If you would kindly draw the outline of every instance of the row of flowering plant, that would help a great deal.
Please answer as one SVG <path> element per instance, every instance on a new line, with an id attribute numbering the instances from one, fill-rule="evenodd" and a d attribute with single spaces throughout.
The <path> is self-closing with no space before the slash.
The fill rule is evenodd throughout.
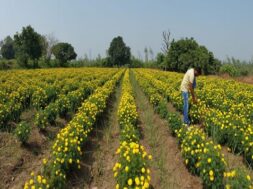
<path id="1" fill-rule="evenodd" d="M 190 113 L 191 120 L 194 122 L 199 122 L 204 125 L 204 129 L 218 144 L 225 144 L 234 151 L 232 152 L 241 153 L 250 165 L 253 166 L 253 132 L 252 128 L 253 118 L 253 107 L 252 98 L 253 87 L 249 85 L 229 80 L 218 80 L 215 78 L 211 78 L 207 79 L 204 77 L 199 79 L 200 90 L 197 90 L 197 95 L 199 100 L 197 105 L 191 104 Z M 182 102 L 180 92 L 178 89 L 182 75 L 175 73 L 154 72 L 150 70 L 146 74 L 147 78 L 159 89 L 164 89 L 164 91 L 158 90 L 161 92 L 178 108 L 182 109 Z M 235 90 L 235 88 L 239 89 L 240 91 Z"/>
<path id="2" fill-rule="evenodd" d="M 31 179 L 26 182 L 24 188 L 63 188 L 65 184 L 67 175 L 71 170 L 80 169 L 80 160 L 84 151 L 83 146 L 89 134 L 92 130 L 95 122 L 98 116 L 106 109 L 107 101 L 110 96 L 113 92 L 116 85 L 122 75 L 123 70 L 121 70 L 116 74 L 108 81 L 101 87 L 97 88 L 93 94 L 89 98 L 84 101 L 74 117 L 57 135 L 57 136 L 52 147 L 52 151 L 48 160 L 43 160 L 43 166 L 40 175 L 36 176 L 32 176 Z M 45 182 L 42 182 L 43 180 L 38 181 L 38 177 L 42 178 L 43 176 Z"/>
<path id="3" fill-rule="evenodd" d="M 113 168 L 114 176 L 117 182 L 116 188 L 120 189 L 129 188 L 127 189 L 137 188 L 141 188 L 145 189 L 150 187 L 150 182 L 151 178 L 150 175 L 149 162 L 152 158 L 152 156 L 147 154 L 143 146 L 139 144 L 139 132 L 137 126 L 137 121 L 138 115 L 132 88 L 129 77 L 129 70 L 127 70 L 124 76 L 122 86 L 122 93 L 118 110 L 118 117 L 120 129 L 120 145 L 116 152 L 118 156 L 118 161 Z"/>
<path id="4" fill-rule="evenodd" d="M 242 168 L 239 172 L 244 174 L 234 174 L 233 180 L 227 177 L 226 176 L 227 165 L 224 156 L 221 152 L 221 145 L 215 145 L 213 141 L 209 140 L 205 133 L 200 129 L 194 126 L 188 127 L 183 125 L 179 115 L 176 113 L 167 112 L 167 121 L 172 133 L 178 137 L 181 149 L 182 155 L 189 170 L 194 174 L 198 175 L 202 178 L 204 187 L 207 188 L 221 188 L 225 186 L 227 187 L 234 188 L 240 184 L 248 188 L 252 187 L 251 179 Z M 161 82 L 155 82 L 157 86 L 153 85 L 155 81 L 151 82 L 153 76 L 149 74 L 141 74 L 140 71 L 136 71 L 136 77 L 139 84 L 146 94 L 151 100 L 154 93 L 149 92 L 152 90 L 147 90 L 147 88 L 157 88 L 157 92 L 156 96 L 160 95 L 161 97 L 157 99 L 163 99 L 160 93 L 167 93 L 168 91 L 163 85 L 159 85 L 159 83 L 164 84 Z M 234 173 L 239 171 L 236 170 L 229 170 Z"/>
<path id="5" fill-rule="evenodd" d="M 42 109 L 36 113 L 35 118 L 35 123 L 40 129 L 44 129 L 50 124 L 54 123 L 56 119 L 59 116 L 64 118 L 67 114 L 71 112 L 75 112 L 77 108 L 81 105 L 81 102 L 94 92 L 96 88 L 100 86 L 106 81 L 110 79 L 114 73 L 113 71 L 111 74 L 106 74 L 98 79 L 95 79 L 91 81 L 87 81 L 81 82 L 81 83 L 78 89 L 70 92 L 66 94 L 61 94 L 56 100 L 56 101 L 51 103 L 42 110 Z"/>

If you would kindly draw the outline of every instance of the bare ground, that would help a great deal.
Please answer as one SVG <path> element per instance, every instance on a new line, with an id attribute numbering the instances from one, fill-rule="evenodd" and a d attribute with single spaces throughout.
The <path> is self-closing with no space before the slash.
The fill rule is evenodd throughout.
<path id="1" fill-rule="evenodd" d="M 166 121 L 161 119 L 153 110 L 153 108 L 148 101 L 148 100 L 140 89 L 136 82 L 132 77 L 132 81 L 135 91 L 136 101 L 138 108 L 140 126 L 142 130 L 143 138 L 141 141 L 148 153 L 152 154 L 153 158 L 151 169 L 151 184 L 154 188 L 171 189 L 190 189 L 194 188 L 197 189 L 202 188 L 201 178 L 192 175 L 187 169 L 181 156 L 181 152 L 180 152 L 176 138 L 172 137 L 171 135 Z"/>
<path id="2" fill-rule="evenodd" d="M 0 188 L 22 188 L 23 184 L 29 178 L 31 171 L 37 172 L 40 170 L 42 163 L 43 158 L 47 158 L 49 155 L 50 148 L 52 141 L 48 138 L 54 138 L 55 134 L 60 130 L 56 127 L 49 127 L 47 133 L 41 133 L 37 127 L 33 123 L 33 119 L 36 111 L 34 109 L 30 109 L 22 113 L 21 118 L 22 121 L 27 121 L 32 126 L 31 134 L 28 141 L 25 145 L 20 143 L 15 137 L 12 131 L 6 132 L 0 132 L 0 175 L 2 175 L 0 178 Z"/>

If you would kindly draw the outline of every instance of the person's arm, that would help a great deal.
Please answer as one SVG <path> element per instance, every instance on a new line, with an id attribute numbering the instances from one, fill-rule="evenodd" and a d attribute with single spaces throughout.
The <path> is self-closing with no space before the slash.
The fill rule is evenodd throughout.
<path id="1" fill-rule="evenodd" d="M 189 90 L 191 94 L 193 101 L 193 103 L 197 103 L 196 97 L 194 92 L 193 83 L 189 83 Z"/>

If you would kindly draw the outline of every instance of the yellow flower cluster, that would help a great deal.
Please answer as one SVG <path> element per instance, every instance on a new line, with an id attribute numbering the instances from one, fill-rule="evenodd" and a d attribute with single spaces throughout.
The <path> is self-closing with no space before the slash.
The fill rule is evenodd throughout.
<path id="1" fill-rule="evenodd" d="M 220 145 L 214 145 L 213 141 L 208 141 L 206 136 L 203 131 L 194 127 L 187 128 L 177 125 L 182 125 L 180 117 L 177 119 L 175 115 L 172 116 L 168 113 L 168 119 L 169 125 L 176 134 L 180 141 L 183 155 L 186 165 L 192 172 L 201 176 L 206 187 L 221 187 L 224 183 L 223 174 L 226 168 L 226 163 L 223 156 L 220 151 L 221 147 Z M 182 78 L 182 74 L 167 72 L 163 72 L 155 70 L 141 69 L 135 69 L 134 72 L 138 82 L 148 97 L 158 95 L 157 102 L 162 98 L 158 96 L 163 96 L 170 100 L 178 110 L 182 110 L 182 98 L 179 89 L 180 83 Z M 220 110 L 212 109 L 217 111 L 215 111 L 210 114 L 210 105 L 201 100 L 197 105 L 201 106 L 196 109 L 192 108 L 190 115 L 198 121 L 202 121 L 203 117 L 208 115 L 214 119 L 216 119 L 214 112 L 222 114 Z M 238 183 L 243 183 L 248 189 L 251 183 L 238 177 L 233 180 Z M 221 122 L 224 129 L 224 125 L 232 125 L 230 121 L 226 120 L 225 122 Z M 234 133 L 238 140 L 241 140 L 241 135 Z M 245 141 L 242 142 L 246 145 L 246 141 L 250 140 L 250 137 L 245 137 Z M 233 115 L 226 115 L 227 118 L 234 119 Z M 236 188 L 237 184 L 231 183 L 232 188 Z M 240 120 L 246 120 L 241 117 Z M 252 129 L 246 129 L 250 132 Z M 231 173 L 235 173 L 233 169 Z M 204 85 L 204 82 L 199 85 Z M 207 132 L 211 135 L 213 133 Z M 246 96 L 244 99 L 248 99 Z M 253 141 L 251 144 L 253 147 Z M 175 129 L 180 128 L 182 129 Z"/>
<path id="2" fill-rule="evenodd" d="M 14 70 L 6 72 L 1 72 L 0 81 L 0 128 L 10 121 L 18 120 L 22 112 L 23 111 L 31 106 L 33 106 L 40 109 L 45 107 L 49 103 L 55 100 L 61 94 L 65 95 L 65 94 L 78 88 L 80 88 L 81 81 L 89 81 L 95 78 L 99 78 L 103 75 L 109 75 L 116 72 L 116 69 L 90 68 L 75 69 L 71 69 L 51 69 L 29 70 Z"/>
<path id="3" fill-rule="evenodd" d="M 64 86 L 65 88 L 64 90 L 63 88 L 64 94 L 60 93 L 58 97 L 55 101 L 51 103 L 42 110 L 39 111 L 35 116 L 35 124 L 41 129 L 45 129 L 48 124 L 52 123 L 56 120 L 57 116 L 61 116 L 64 117 L 67 113 L 74 112 L 75 112 L 78 106 L 80 106 L 81 102 L 89 96 L 97 88 L 107 81 L 115 74 L 115 70 L 111 70 L 105 74 L 103 73 L 105 72 L 93 73 L 88 73 L 91 75 L 87 75 L 84 80 L 78 79 L 75 82 L 69 85 L 73 85 L 76 87 L 68 87 Z M 100 75 L 103 74 L 102 76 Z M 90 80 L 93 79 L 95 80 Z"/>
<path id="4" fill-rule="evenodd" d="M 25 182 L 24 189 L 37 189 L 42 188 L 40 189 L 45 189 L 49 188 L 49 185 L 47 180 L 44 176 L 40 175 L 35 176 L 33 171 L 31 174 L 31 178 L 27 181 Z"/>
<path id="5" fill-rule="evenodd" d="M 253 97 L 252 95 L 253 89 L 252 85 L 245 84 L 230 80 L 224 80 L 212 77 L 199 77 L 197 84 L 198 86 L 196 91 L 198 99 L 199 100 L 197 105 L 191 104 L 190 112 L 191 122 L 201 122 L 205 127 L 205 131 L 215 139 L 217 143 L 227 144 L 231 148 L 242 153 L 251 166 L 253 163 L 253 132 L 252 128 L 253 116 Z M 181 74 L 170 72 L 164 72 L 153 70 L 138 70 L 139 75 L 144 76 L 159 92 L 170 100 L 177 109 L 181 111 L 183 106 L 181 94 L 179 88 L 183 75 Z"/>
<path id="6" fill-rule="evenodd" d="M 93 127 L 92 127 L 98 115 L 105 110 L 107 101 L 110 95 L 113 91 L 115 87 L 123 72 L 123 70 L 120 70 L 108 81 L 101 87 L 97 88 L 93 94 L 86 100 L 85 100 L 72 120 L 68 123 L 66 127 L 61 130 L 58 134 L 52 148 L 52 152 L 49 161 L 45 163 L 44 168 L 44 175 L 48 180 L 50 184 L 50 188 L 62 188 L 64 185 L 67 173 L 72 168 L 76 168 L 80 169 L 80 160 L 83 153 L 82 147 Z"/>
<path id="7" fill-rule="evenodd" d="M 150 175 L 150 171 L 148 168 L 148 163 L 152 158 L 152 156 L 147 154 L 143 146 L 139 144 L 139 132 L 136 126 L 138 114 L 137 113 L 137 109 L 134 98 L 132 88 L 129 77 L 129 70 L 127 70 L 124 76 L 122 86 L 122 93 L 118 111 L 119 124 L 121 129 L 120 134 L 120 146 L 115 153 L 119 156 L 119 162 L 117 162 L 113 168 L 114 176 L 117 180 L 116 189 L 127 189 L 136 188 L 142 189 L 149 188 L 151 179 Z"/>

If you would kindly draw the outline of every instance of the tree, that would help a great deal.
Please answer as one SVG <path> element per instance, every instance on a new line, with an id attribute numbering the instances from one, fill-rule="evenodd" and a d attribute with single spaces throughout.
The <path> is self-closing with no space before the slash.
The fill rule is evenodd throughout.
<path id="1" fill-rule="evenodd" d="M 28 26 L 23 28 L 21 33 L 16 33 L 14 36 L 14 43 L 15 55 L 17 59 L 18 64 L 25 67 L 29 67 L 32 66 L 33 68 L 38 67 L 38 61 L 39 57 L 41 57 L 43 50 L 43 38 L 41 35 L 34 31 L 34 30 L 30 25 Z M 32 65 L 29 64 L 29 60 L 31 60 L 31 63 Z"/>
<path id="2" fill-rule="evenodd" d="M 69 61 L 76 58 L 77 54 L 75 53 L 74 49 L 71 44 L 67 43 L 66 43 L 60 42 L 62 43 L 58 43 L 52 47 L 52 52 L 55 57 L 59 62 L 59 65 L 65 67 L 67 62 L 68 61 Z"/>
<path id="3" fill-rule="evenodd" d="M 52 34 L 49 34 L 45 36 L 46 42 L 46 58 L 50 60 L 51 59 L 52 51 L 52 47 L 58 43 L 59 42 L 57 38 L 51 33 Z"/>
<path id="4" fill-rule="evenodd" d="M 148 60 L 148 48 L 146 47 L 144 48 L 145 62 L 148 62 L 149 58 Z"/>
<path id="5" fill-rule="evenodd" d="M 150 59 L 153 60 L 154 58 L 154 53 L 151 47 L 149 47 L 149 51 Z"/>
<path id="6" fill-rule="evenodd" d="M 173 40 L 171 44 L 170 48 L 166 56 L 165 63 L 169 70 L 175 71 L 184 72 L 191 67 L 201 67 L 204 74 L 212 74 L 218 71 L 219 69 L 219 65 L 220 65 L 218 60 L 214 58 L 213 53 L 208 51 L 206 47 L 202 46 L 201 46 L 192 38 L 184 38 L 186 39 L 181 39 L 177 41 Z"/>
<path id="7" fill-rule="evenodd" d="M 111 41 L 110 46 L 108 50 L 109 65 L 112 66 L 122 66 L 128 64 L 130 64 L 130 60 L 131 56 L 130 48 L 126 46 L 124 42 L 122 37 L 120 36 L 113 38 L 112 43 Z"/>
<path id="8" fill-rule="evenodd" d="M 164 68 L 164 64 L 165 56 L 163 53 L 159 52 L 156 57 L 156 63 L 158 67 L 163 68 Z"/>
<path id="9" fill-rule="evenodd" d="M 8 59 L 13 59 L 15 55 L 14 47 L 14 43 L 13 39 L 9 36 L 7 36 L 3 41 L 1 46 L 1 50 L 0 52 L 3 58 Z"/>
<path id="10" fill-rule="evenodd" d="M 171 33 L 168 29 L 168 31 L 163 31 L 162 36 L 163 41 L 161 51 L 162 49 L 162 52 L 166 55 L 168 52 L 170 47 L 171 41 L 170 39 Z"/>

